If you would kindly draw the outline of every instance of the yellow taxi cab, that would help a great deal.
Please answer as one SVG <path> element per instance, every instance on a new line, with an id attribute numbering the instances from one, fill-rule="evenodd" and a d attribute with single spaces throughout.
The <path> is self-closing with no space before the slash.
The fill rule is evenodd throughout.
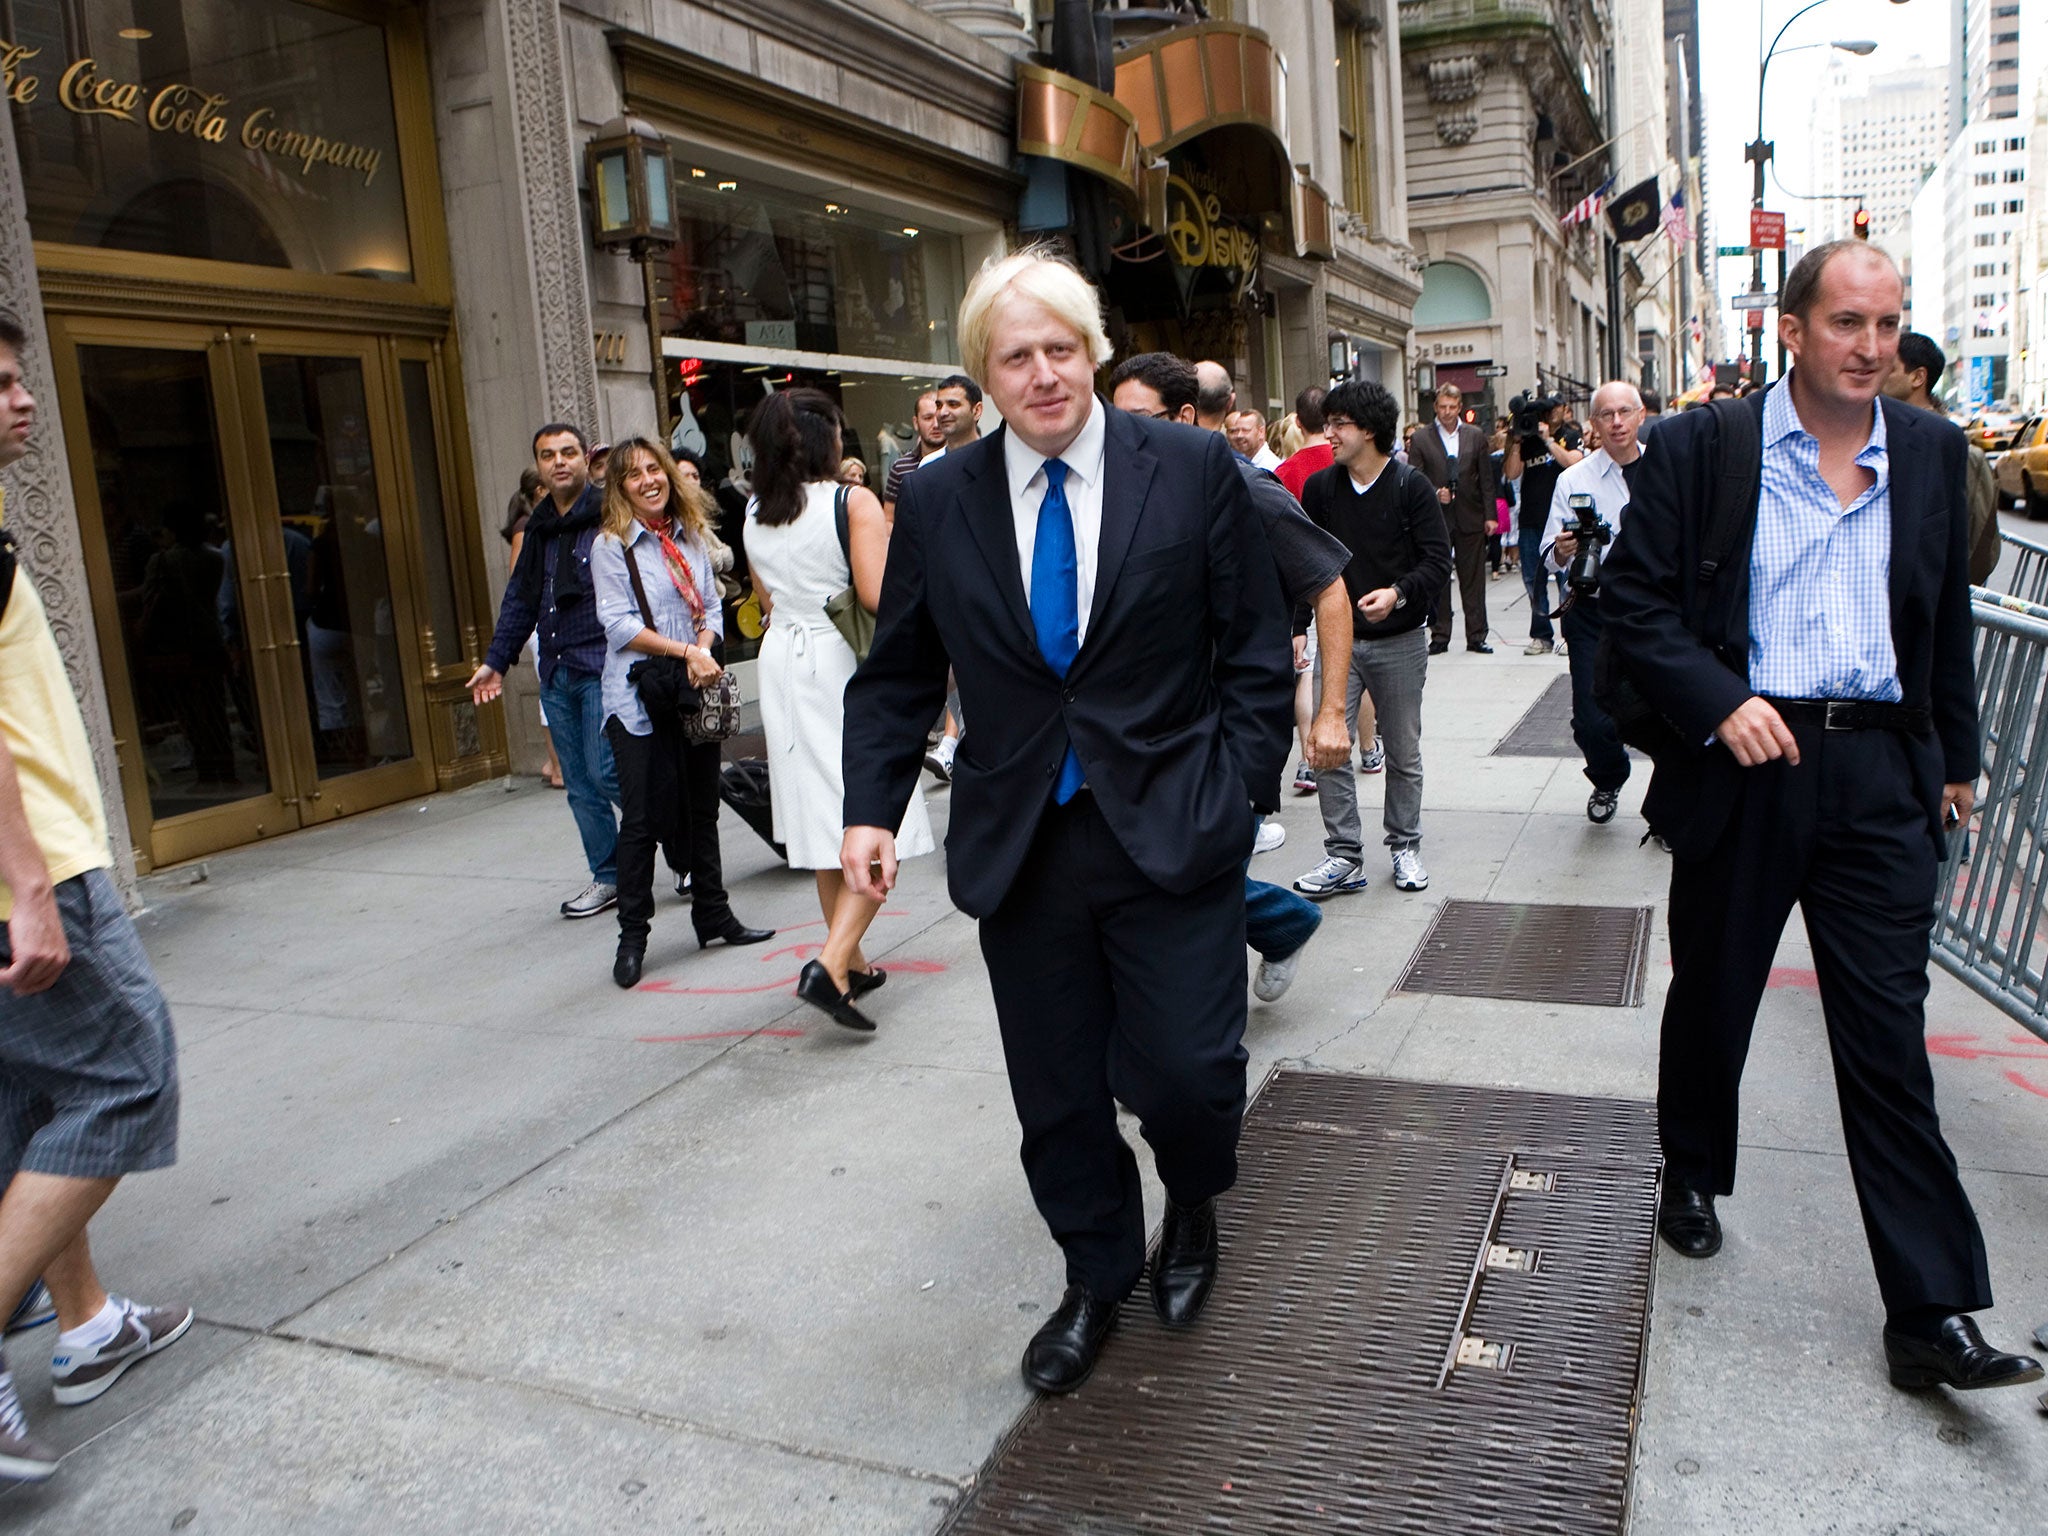
<path id="1" fill-rule="evenodd" d="M 2000 412 L 1986 412 L 1969 419 L 1964 428 L 1969 441 L 1987 454 L 2005 451 L 2010 445 L 2014 436 L 2014 419 Z"/>
<path id="2" fill-rule="evenodd" d="M 1992 465 L 1999 507 L 2008 509 L 2023 500 L 2028 517 L 2048 516 L 2048 412 L 2026 419 L 2012 434 L 2009 448 L 1995 457 Z"/>

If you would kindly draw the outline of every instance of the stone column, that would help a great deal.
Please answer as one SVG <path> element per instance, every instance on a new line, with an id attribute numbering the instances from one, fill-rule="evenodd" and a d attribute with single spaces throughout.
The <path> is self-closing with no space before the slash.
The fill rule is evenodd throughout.
<path id="1" fill-rule="evenodd" d="M 918 0 L 923 9 L 1015 57 L 1022 57 L 1032 49 L 1032 40 L 1023 13 L 1014 0 Z"/>
<path id="2" fill-rule="evenodd" d="M 28 333 L 27 355 L 22 359 L 28 384 L 39 405 L 30 451 L 0 475 L 5 491 L 5 524 L 17 542 L 21 563 L 35 581 L 81 709 L 99 781 L 119 885 L 132 904 L 135 898 L 135 863 L 84 564 L 78 518 L 71 485 L 64 427 L 60 415 L 11 112 L 0 106 L 0 294 Z"/>

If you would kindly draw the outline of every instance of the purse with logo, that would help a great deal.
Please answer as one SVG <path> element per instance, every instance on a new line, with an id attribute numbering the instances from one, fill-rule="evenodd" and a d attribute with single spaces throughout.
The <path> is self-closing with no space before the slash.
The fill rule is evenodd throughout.
<path id="1" fill-rule="evenodd" d="M 651 656 L 634 663 L 627 676 L 655 721 L 667 720 L 679 726 L 686 742 L 696 745 L 725 741 L 739 732 L 742 695 L 732 670 L 724 668 L 713 682 L 701 688 L 689 682 L 687 665 L 680 657 Z M 638 567 L 636 547 L 628 546 L 625 551 L 630 581 L 646 627 L 657 629 Z M 699 630 L 705 625 L 705 609 L 693 584 L 679 584 Z"/>

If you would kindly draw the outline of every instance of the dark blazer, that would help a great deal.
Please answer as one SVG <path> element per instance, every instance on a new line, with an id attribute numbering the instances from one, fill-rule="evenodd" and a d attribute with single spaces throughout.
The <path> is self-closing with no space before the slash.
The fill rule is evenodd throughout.
<path id="1" fill-rule="evenodd" d="M 1455 535 L 1482 535 L 1496 515 L 1496 485 L 1488 438 L 1474 425 L 1464 424 L 1459 427 L 1455 498 L 1444 510 L 1449 530 Z M 1452 467 L 1447 459 L 1434 417 L 1418 426 L 1409 441 L 1408 456 L 1410 465 L 1422 472 L 1432 487 L 1440 490 L 1451 482 Z"/>
<path id="2" fill-rule="evenodd" d="M 1750 565 L 1757 510 L 1753 502 L 1733 554 L 1707 592 L 1700 638 L 1682 622 L 1681 609 L 1696 578 L 1720 455 L 1718 424 L 1709 410 L 1697 409 L 1659 422 L 1654 449 L 1637 460 L 1625 533 L 1604 562 L 1599 607 L 1639 689 L 1687 741 L 1707 742 L 1720 722 L 1754 694 L 1748 685 Z M 1916 787 L 1939 847 L 1947 846 L 1939 805 L 1945 783 L 1974 781 L 1981 767 L 1967 566 L 1968 530 L 1964 435 L 1958 428 L 1927 412 L 1881 397 L 1888 440 L 1891 529 L 1889 592 L 1892 635 L 1905 703 L 1930 709 L 1932 728 L 1908 741 Z M 1644 813 L 1680 856 L 1701 857 L 1711 850 L 1733 805 L 1742 769 L 1717 741 L 1691 755 L 1659 762 Z M 1761 433 L 1764 392 L 1751 397 Z"/>
<path id="3" fill-rule="evenodd" d="M 967 723 L 953 768 L 947 852 L 950 893 L 962 912 L 984 918 L 1002 902 L 1028 850 L 1070 740 L 1101 813 L 1138 869 L 1168 892 L 1187 893 L 1242 864 L 1251 850 L 1254 805 L 1272 810 L 1290 742 L 1294 680 L 1287 612 L 1266 537 L 1224 436 L 1130 415 L 1106 405 L 1105 482 L 1095 584 L 1085 640 L 1063 683 L 1038 650 L 1019 561 L 1001 431 L 924 466 L 906 480 L 895 516 L 873 647 L 845 693 L 845 824 L 896 828 L 918 781 L 927 724 L 940 713 L 949 665 L 956 673 Z"/>

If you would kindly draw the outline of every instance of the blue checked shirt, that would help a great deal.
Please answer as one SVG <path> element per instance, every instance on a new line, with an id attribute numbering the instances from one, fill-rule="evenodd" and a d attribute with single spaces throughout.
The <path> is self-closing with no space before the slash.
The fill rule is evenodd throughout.
<path id="1" fill-rule="evenodd" d="M 1872 433 L 1855 462 L 1874 471 L 1875 483 L 1844 509 L 1820 472 L 1818 439 L 1802 428 L 1787 381 L 1770 390 L 1765 403 L 1760 498 L 1750 569 L 1750 688 L 1767 697 L 1852 699 L 1897 702 L 1903 697 L 1890 625 L 1889 580 L 1891 525 L 1889 461 L 1884 413 L 1874 401 Z"/>

